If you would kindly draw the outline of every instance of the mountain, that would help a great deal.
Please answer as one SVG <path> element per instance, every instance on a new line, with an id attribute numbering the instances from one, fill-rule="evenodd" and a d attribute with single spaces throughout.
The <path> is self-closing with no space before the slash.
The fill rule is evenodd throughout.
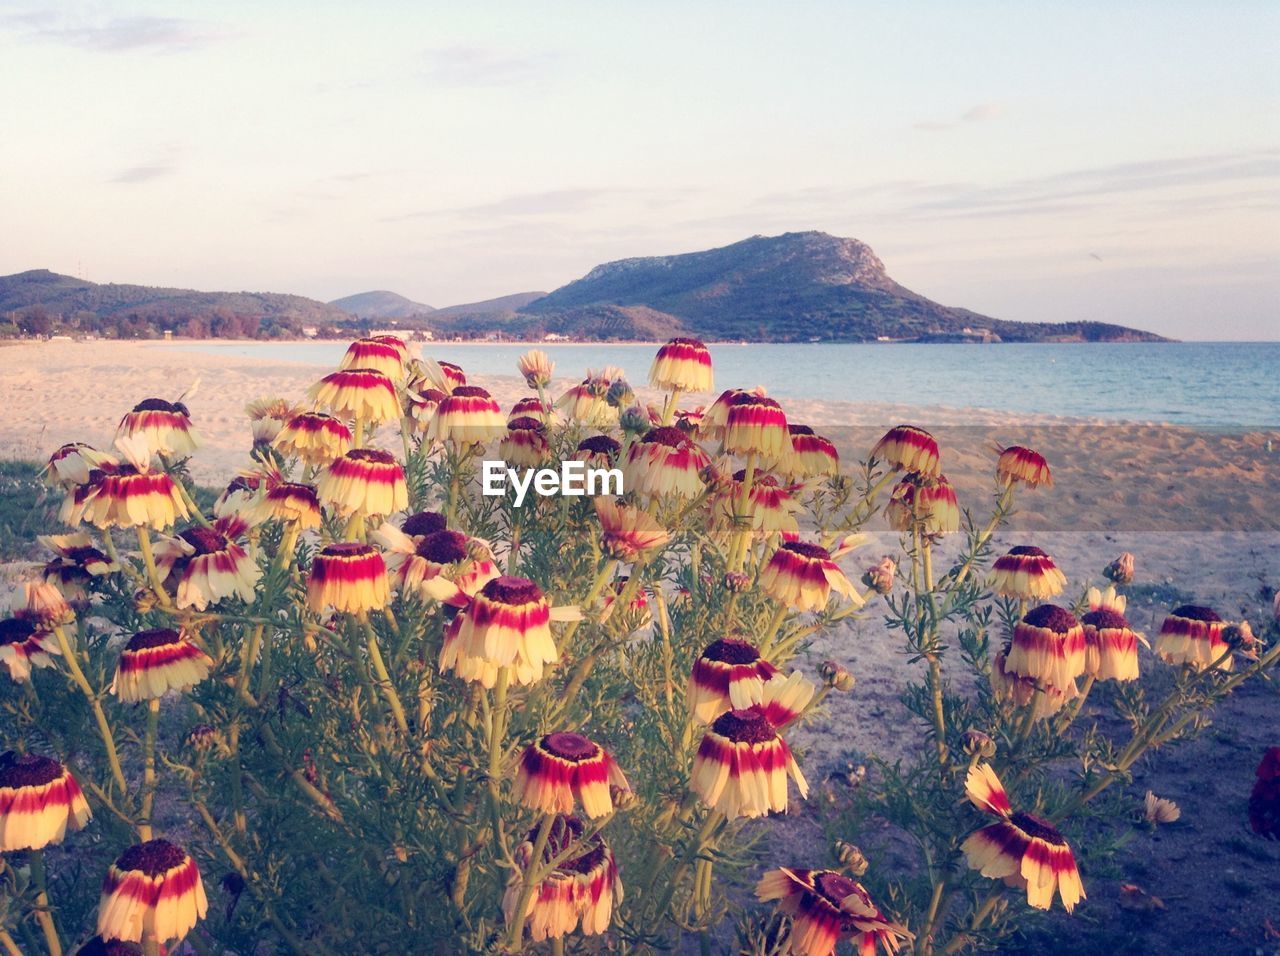
<path id="1" fill-rule="evenodd" d="M 0 316 L 20 316 L 23 321 L 38 317 L 42 325 L 99 334 L 145 337 L 169 328 L 194 337 L 281 337 L 301 335 L 303 326 L 332 326 L 349 321 L 349 316 L 338 308 L 301 296 L 276 293 L 231 292 L 204 292 L 185 289 L 119 284 L 99 284 L 41 269 L 0 277 Z"/>
<path id="2" fill-rule="evenodd" d="M 545 297 L 548 293 L 540 291 L 511 294 L 496 298 L 476 302 L 455 305 L 436 310 L 431 318 L 436 319 L 455 320 L 462 318 L 484 316 L 488 317 L 499 316 L 512 317 L 521 308 L 529 303 Z"/>
<path id="3" fill-rule="evenodd" d="M 625 259 L 599 265 L 584 276 L 519 309 L 513 330 L 568 333 L 581 324 L 582 309 L 645 309 L 647 321 L 657 312 L 669 316 L 668 334 L 678 331 L 708 339 L 766 341 L 871 341 L 880 338 L 943 341 L 1161 341 L 1159 335 L 1093 321 L 1050 324 L 998 320 L 959 308 L 943 306 L 898 284 L 888 276 L 882 262 L 865 243 L 820 232 L 801 232 L 772 237 L 756 236 L 721 248 L 687 254 Z M 626 324 L 614 313 L 608 337 L 645 337 L 624 335 Z M 644 321 L 633 328 L 638 334 Z"/>
<path id="4" fill-rule="evenodd" d="M 407 318 L 437 312 L 432 306 L 416 302 L 391 291 L 379 290 L 351 295 L 331 301 L 330 304 L 358 318 L 380 319 L 395 318 Z"/>

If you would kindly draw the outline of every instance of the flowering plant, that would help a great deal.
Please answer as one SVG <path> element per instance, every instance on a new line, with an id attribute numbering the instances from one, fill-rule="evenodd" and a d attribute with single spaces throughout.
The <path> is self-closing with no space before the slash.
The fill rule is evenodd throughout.
<path id="1" fill-rule="evenodd" d="M 1053 484 L 1048 463 L 1031 448 L 1000 449 L 990 521 L 978 524 L 961 511 L 934 438 L 918 427 L 894 427 L 850 473 L 831 441 L 796 423 L 762 390 L 727 389 L 704 410 L 680 407 L 683 396 L 712 390 L 711 353 L 696 339 L 675 339 L 659 351 L 650 378 L 661 399 L 645 404 L 615 368 L 591 373 L 553 402 L 551 359 L 533 351 L 518 366 L 532 394 L 507 414 L 454 364 L 415 359 L 399 338 L 358 340 L 301 405 L 269 398 L 248 406 L 253 444 L 245 469 L 205 508 L 186 478 L 185 459 L 200 443 L 185 405 L 149 398 L 124 417 L 114 451 L 68 444 L 51 455 L 46 474 L 72 532 L 42 538 L 52 557 L 0 628 L 0 656 L 11 679 L 0 685 L 0 886 L 0 944 L 8 953 L 78 946 L 156 953 L 183 940 L 199 953 L 287 950 L 295 953 L 667 949 L 697 937 L 706 950 L 735 931 L 740 952 L 827 954 L 846 941 L 863 951 L 953 952 L 993 942 L 1033 908 L 1082 905 L 1088 880 L 1074 856 L 1078 820 L 1145 752 L 1192 732 L 1216 701 L 1275 664 L 1278 650 L 1198 605 L 1174 609 L 1154 645 L 1173 676 L 1167 698 L 1150 703 L 1137 677 L 1152 660 L 1114 585 L 1055 606 L 1068 583 L 1047 553 L 1024 545 L 992 561 L 992 540 L 1020 490 Z M 813 636 L 855 616 L 881 619 L 920 670 L 905 696 L 925 745 L 909 764 L 875 764 L 858 793 L 825 819 L 841 849 L 768 847 L 766 816 L 800 812 L 811 789 L 793 729 L 821 716 L 826 696 L 854 689 L 857 648 L 816 666 L 804 652 Z M 481 494 L 481 463 L 494 455 L 515 469 L 571 459 L 622 472 L 623 495 L 525 498 Z M 867 869 L 873 820 L 913 837 L 921 859 Z M 880 513 L 900 538 L 901 550 L 851 577 L 850 557 Z M 1078 724 L 1089 696 L 1108 699 L 1131 726 L 1127 741 Z M 935 552 L 951 534 L 964 542 L 943 568 Z M 1109 576 L 1123 587 L 1131 560 Z"/>

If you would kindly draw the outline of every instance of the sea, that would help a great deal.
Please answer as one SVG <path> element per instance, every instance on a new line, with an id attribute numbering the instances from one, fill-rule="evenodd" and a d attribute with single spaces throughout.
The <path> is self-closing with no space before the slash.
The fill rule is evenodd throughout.
<path id="1" fill-rule="evenodd" d="M 711 344 L 716 388 L 764 386 L 775 397 L 952 408 L 981 408 L 1009 412 L 1128 421 L 1145 421 L 1220 428 L 1280 428 L 1280 342 L 1191 342 L 1183 343 L 950 344 Z M 456 363 L 475 376 L 516 375 L 516 358 L 532 347 L 542 348 L 556 362 L 556 379 L 575 377 L 607 365 L 621 367 L 631 382 L 644 385 L 656 346 L 635 344 L 527 344 L 422 342 L 423 355 Z M 329 341 L 266 343 L 182 343 L 183 349 L 334 367 L 345 351 L 346 342 Z"/>

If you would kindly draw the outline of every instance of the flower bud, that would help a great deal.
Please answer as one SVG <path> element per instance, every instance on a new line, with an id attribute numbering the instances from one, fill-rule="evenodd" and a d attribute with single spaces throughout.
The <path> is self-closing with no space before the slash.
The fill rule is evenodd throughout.
<path id="1" fill-rule="evenodd" d="M 971 758 L 990 759 L 996 754 L 997 748 L 995 741 L 984 732 L 974 729 L 970 729 L 965 732 L 963 748 L 966 755 Z"/>
<path id="2" fill-rule="evenodd" d="M 619 423 L 622 430 L 626 433 L 638 436 L 646 433 L 650 428 L 650 422 L 647 412 L 639 404 L 632 404 L 621 413 Z"/>
<path id="3" fill-rule="evenodd" d="M 197 751 L 207 751 L 217 742 L 218 734 L 213 726 L 202 724 L 192 727 L 187 736 L 186 741 L 191 748 Z"/>
<path id="4" fill-rule="evenodd" d="M 146 614 L 151 612 L 156 607 L 156 598 L 154 593 L 149 589 L 140 589 L 134 593 L 132 600 L 134 609 L 140 614 Z"/>
<path id="5" fill-rule="evenodd" d="M 884 556 L 878 564 L 867 569 L 861 579 L 862 583 L 877 593 L 883 595 L 888 595 L 893 590 L 897 568 L 896 562 L 889 556 Z"/>
<path id="6" fill-rule="evenodd" d="M 623 378 L 611 382 L 605 397 L 608 404 L 616 408 L 622 409 L 631 406 L 635 403 L 636 396 L 630 385 Z"/>
<path id="7" fill-rule="evenodd" d="M 837 841 L 836 846 L 837 857 L 841 865 L 855 877 L 861 878 L 867 872 L 869 864 L 860 848 L 845 841 Z"/>
<path id="8" fill-rule="evenodd" d="M 751 582 L 750 576 L 741 572 L 729 572 L 725 574 L 724 584 L 725 588 L 731 593 L 742 593 L 749 589 Z"/>
<path id="9" fill-rule="evenodd" d="M 819 673 L 827 685 L 835 690 L 846 693 L 852 691 L 856 683 L 856 678 L 844 667 L 835 661 L 827 660 L 822 663 L 819 668 Z"/>
<path id="10" fill-rule="evenodd" d="M 521 355 L 516 363 L 529 388 L 535 389 L 549 385 L 551 380 L 554 365 L 545 352 L 535 349 Z"/>
<path id="11" fill-rule="evenodd" d="M 1134 555 L 1128 552 L 1124 552 L 1108 565 L 1104 570 L 1104 576 L 1115 583 L 1125 585 L 1132 583 L 1134 576 Z"/>
<path id="12" fill-rule="evenodd" d="M 610 787 L 610 792 L 615 810 L 619 812 L 630 810 L 638 804 L 639 798 L 635 791 L 629 788 Z"/>

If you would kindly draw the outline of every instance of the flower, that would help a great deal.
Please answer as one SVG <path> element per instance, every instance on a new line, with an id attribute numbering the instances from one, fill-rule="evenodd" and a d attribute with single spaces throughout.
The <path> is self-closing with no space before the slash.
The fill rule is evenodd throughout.
<path id="1" fill-rule="evenodd" d="M 582 382 L 569 388 L 556 402 L 556 407 L 563 409 L 568 419 L 595 427 L 606 427 L 618 422 L 619 409 L 606 401 L 611 382 L 606 378 L 588 378 Z"/>
<path id="2" fill-rule="evenodd" d="M 76 532 L 66 535 L 41 535 L 37 537 L 39 543 L 57 556 L 45 565 L 42 572 L 46 581 L 54 582 L 63 587 L 67 596 L 78 600 L 86 597 L 82 586 L 93 578 L 112 573 L 119 569 L 118 565 L 105 554 L 94 547 L 91 538 L 84 532 Z"/>
<path id="3" fill-rule="evenodd" d="M 67 487 L 86 484 L 90 479 L 90 473 L 95 469 L 101 469 L 104 463 L 114 466 L 117 462 L 114 456 L 97 450 L 84 443 L 75 442 L 62 445 L 51 454 L 41 474 L 42 480 L 51 485 Z"/>
<path id="4" fill-rule="evenodd" d="M 929 432 L 911 425 L 899 425 L 889 430 L 872 449 L 871 457 L 883 460 L 895 471 L 915 472 L 929 476 L 939 476 L 939 450 L 937 442 Z"/>
<path id="5" fill-rule="evenodd" d="M 404 339 L 396 335 L 385 333 L 381 333 L 373 335 L 367 337 L 369 341 L 392 347 L 396 350 L 401 359 L 402 363 L 407 362 L 409 355 L 409 349 Z"/>
<path id="6" fill-rule="evenodd" d="M 1256 771 L 1255 780 L 1248 803 L 1248 812 L 1250 827 L 1256 833 L 1269 839 L 1280 840 L 1280 747 L 1272 747 L 1267 749 Z"/>
<path id="7" fill-rule="evenodd" d="M 58 588 L 46 581 L 27 581 L 22 583 L 23 603 L 21 607 L 15 606 L 14 615 L 32 622 L 41 628 L 45 628 L 68 623 L 74 620 L 74 612 Z"/>
<path id="8" fill-rule="evenodd" d="M 625 487 L 634 494 L 647 497 L 673 495 L 684 498 L 695 498 L 703 489 L 701 473 L 710 463 L 710 459 L 701 447 L 691 441 L 685 432 L 673 426 L 661 426 L 651 430 L 631 445 L 622 468 Z"/>
<path id="9" fill-rule="evenodd" d="M 1010 886 L 1026 888 L 1028 905 L 1045 910 L 1049 909 L 1056 889 L 1068 914 L 1086 896 L 1071 849 L 1058 830 L 1047 821 L 1029 813 L 1013 812 L 1001 782 L 990 765 L 983 762 L 971 768 L 966 779 L 966 795 L 977 808 L 1000 818 L 999 822 L 982 828 L 969 836 L 961 846 L 969 866 L 988 878 L 1002 878 Z"/>
<path id="10" fill-rule="evenodd" d="M 440 405 L 448 396 L 445 392 L 432 388 L 426 388 L 420 391 L 406 388 L 403 393 L 402 406 L 409 430 L 415 433 L 426 434 L 431 431 L 431 427 Z"/>
<path id="11" fill-rule="evenodd" d="M 991 585 L 997 594 L 1008 597 L 1031 600 L 1043 600 L 1060 594 L 1065 588 L 1066 578 L 1050 556 L 1040 548 L 1032 546 L 1015 546 L 994 561 Z"/>
<path id="12" fill-rule="evenodd" d="M 686 696 L 691 713 L 701 723 L 710 724 L 724 712 L 763 703 L 765 683 L 779 673 L 775 666 L 762 658 L 754 645 L 736 638 L 724 638 L 713 642 L 704 649 L 693 665 Z"/>
<path id="13" fill-rule="evenodd" d="M 788 488 L 782 487 L 774 476 L 756 472 L 748 496 L 745 483 L 746 471 L 742 469 L 736 472 L 727 484 L 726 490 L 717 501 L 717 512 L 726 525 L 733 523 L 736 517 L 748 518 L 753 534 L 765 538 L 778 533 L 787 538 L 796 537 L 800 530 L 795 514 L 803 509 L 801 503 L 794 498 Z"/>
<path id="14" fill-rule="evenodd" d="M 759 582 L 762 589 L 781 604 L 798 611 L 821 610 L 825 607 L 833 590 L 843 595 L 857 608 L 864 603 L 864 599 L 844 574 L 826 549 L 816 544 L 796 541 L 783 543 L 773 553 L 760 573 Z"/>
<path id="15" fill-rule="evenodd" d="M 1086 596 L 1091 609 L 1081 617 L 1086 642 L 1086 658 L 1085 673 L 1100 680 L 1132 681 L 1139 677 L 1138 643 L 1146 641 L 1133 630 L 1124 615 L 1126 604 L 1125 598 L 1116 594 L 1114 588 L 1109 586 L 1104 592 L 1091 587 Z"/>
<path id="16" fill-rule="evenodd" d="M 119 528 L 144 527 L 161 530 L 171 527 L 179 517 L 186 518 L 189 514 L 187 506 L 173 479 L 165 472 L 150 473 L 148 455 L 133 439 L 124 439 L 122 447 L 128 452 L 130 461 L 121 464 L 103 463 L 102 467 L 91 472 L 87 483 L 72 490 L 63 505 L 59 516 L 67 525 L 86 521 L 100 528 Z"/>
<path id="17" fill-rule="evenodd" d="M 215 501 L 213 507 L 213 513 L 217 518 L 245 512 L 258 500 L 258 494 L 269 481 L 268 476 L 257 472 L 245 472 L 234 477 Z M 279 475 L 273 471 L 270 480 L 279 480 Z"/>
<path id="18" fill-rule="evenodd" d="M 406 350 L 402 342 L 399 347 L 391 343 L 370 338 L 364 338 L 352 341 L 339 364 L 340 370 L 357 369 L 377 371 L 393 381 L 398 381 L 404 377 L 404 369 L 403 362 Z"/>
<path id="19" fill-rule="evenodd" d="M 702 739 L 693 763 L 690 786 L 706 805 L 721 812 L 728 818 L 764 816 L 768 812 L 785 812 L 788 805 L 788 777 L 794 779 L 802 796 L 807 796 L 808 786 L 789 748 L 767 716 L 763 705 L 754 705 L 749 708 L 730 710 L 716 718 Z"/>
<path id="20" fill-rule="evenodd" d="M 137 943 L 116 940 L 106 941 L 100 936 L 95 935 L 76 951 L 75 956 L 144 956 L 144 949 Z M 159 956 L 167 956 L 165 947 L 161 946 L 157 948 Z"/>
<path id="21" fill-rule="evenodd" d="M 544 402 L 535 396 L 527 396 L 520 399 L 513 405 L 508 414 L 508 426 L 515 419 L 523 417 L 533 417 L 541 422 L 547 420 L 553 411 L 552 406 Z"/>
<path id="22" fill-rule="evenodd" d="M 234 596 L 250 604 L 253 600 L 257 583 L 262 575 L 262 569 L 237 540 L 248 528 L 244 520 L 236 516 L 216 519 L 212 527 L 196 526 L 158 543 L 155 550 L 155 559 L 163 578 L 177 575 L 176 603 L 179 608 L 192 607 L 202 612 L 209 604 Z"/>
<path id="23" fill-rule="evenodd" d="M 54 643 L 51 635 L 42 630 L 31 620 L 20 617 L 0 618 L 0 661 L 8 670 L 11 679 L 18 683 L 26 682 L 31 676 L 32 667 L 50 667 L 53 663 L 50 655 L 59 655 L 60 651 Z"/>
<path id="24" fill-rule="evenodd" d="M 828 688 L 844 693 L 850 693 L 856 685 L 856 679 L 852 673 L 841 664 L 833 660 L 825 660 L 819 667 L 819 674 Z"/>
<path id="25" fill-rule="evenodd" d="M 426 535 L 438 531 L 445 530 L 447 526 L 446 517 L 441 513 L 437 512 L 421 511 L 406 517 L 401 524 L 401 530 L 407 535 L 416 537 Z"/>
<path id="26" fill-rule="evenodd" d="M 459 387 L 467 385 L 467 378 L 462 368 L 455 364 L 445 361 L 437 361 L 427 360 L 423 365 L 425 381 L 446 394 L 450 394 Z"/>
<path id="27" fill-rule="evenodd" d="M 394 586 L 403 591 L 418 591 L 426 596 L 438 597 L 440 592 L 423 587 L 427 583 L 446 573 L 450 584 L 450 593 L 440 599 L 452 598 L 455 590 L 468 599 L 489 581 L 499 576 L 498 569 L 491 559 L 473 556 L 472 540 L 460 532 L 444 529 L 442 516 L 440 529 L 422 534 L 409 534 L 386 522 L 372 535 L 386 550 L 386 565 Z M 404 528 L 416 528 L 421 523 L 406 521 Z"/>
<path id="28" fill-rule="evenodd" d="M 38 850 L 50 844 L 61 843 L 68 829 L 81 830 L 93 815 L 77 781 L 58 760 L 33 754 L 17 754 L 10 751 L 0 754 L 0 852 L 19 850 Z"/>
<path id="29" fill-rule="evenodd" d="M 524 379 L 528 387 L 532 389 L 545 388 L 551 382 L 554 365 L 545 351 L 534 349 L 521 355 L 517 361 L 518 370 Z"/>
<path id="30" fill-rule="evenodd" d="M 875 565 L 866 570 L 861 579 L 863 584 L 879 594 L 886 595 L 892 592 L 896 580 L 897 564 L 891 556 L 886 555 Z"/>
<path id="31" fill-rule="evenodd" d="M 129 640 L 119 658 L 111 689 L 123 702 L 135 702 L 160 698 L 172 690 L 186 690 L 208 677 L 213 664 L 212 659 L 178 631 L 163 628 L 137 632 Z"/>
<path id="32" fill-rule="evenodd" d="M 670 541 L 670 533 L 663 528 L 645 511 L 610 498 L 596 498 L 595 506 L 601 529 L 601 547 L 608 555 L 622 560 L 633 561 L 640 557 L 662 549 Z"/>
<path id="33" fill-rule="evenodd" d="M 532 867 L 539 830 L 535 828 L 514 852 L 521 871 L 511 877 L 503 897 L 504 920 L 509 924 L 518 921 L 527 926 L 528 933 L 533 942 L 562 937 L 580 926 L 583 935 L 598 935 L 608 928 L 615 899 L 622 900 L 622 889 L 614 856 L 598 832 L 587 840 L 581 853 L 560 862 L 531 894 L 525 914 L 516 914 L 524 886 L 524 877 Z M 582 839 L 585 828 L 580 819 L 570 816 L 560 816 L 553 819 L 538 865 L 543 866 L 561 856 Z"/>
<path id="34" fill-rule="evenodd" d="M 1125 585 L 1133 581 L 1135 570 L 1135 559 L 1132 553 L 1124 552 L 1108 565 L 1103 572 L 1105 577 L 1117 584 Z"/>
<path id="35" fill-rule="evenodd" d="M 990 680 L 993 696 L 998 700 L 1009 702 L 1018 707 L 1033 706 L 1035 720 L 1042 720 L 1059 712 L 1068 700 L 1073 700 L 1079 696 L 1079 691 L 1074 681 L 1064 688 L 1038 684 L 1034 678 L 1024 677 L 1008 669 L 1007 662 L 1012 646 L 1006 643 L 1003 649 L 993 657 Z"/>
<path id="36" fill-rule="evenodd" d="M 791 918 L 792 928 L 787 951 L 794 956 L 831 956 L 839 940 L 849 939 L 863 956 L 873 956 L 879 945 L 889 954 L 897 953 L 900 943 L 914 938 L 903 926 L 889 920 L 874 904 L 863 886 L 842 873 L 830 870 L 814 870 L 780 867 L 764 873 L 755 890 L 757 898 L 762 901 L 778 901 L 778 909 Z"/>
<path id="37" fill-rule="evenodd" d="M 836 476 L 839 472 L 839 455 L 835 445 L 827 438 L 816 435 L 811 427 L 805 425 L 789 424 L 788 428 L 790 436 L 792 450 L 790 455 L 784 456 L 778 468 L 785 474 L 796 476 Z"/>
<path id="38" fill-rule="evenodd" d="M 131 846 L 109 868 L 103 884 L 98 911 L 97 932 L 105 940 L 117 939 L 139 943 L 145 935 L 153 934 L 161 942 L 184 937 L 207 913 L 207 900 L 197 865 L 194 860 L 179 847 L 163 839 L 156 839 Z"/>
<path id="39" fill-rule="evenodd" d="M 506 423 L 499 406 L 485 389 L 477 386 L 460 385 L 454 388 L 453 392 L 441 402 L 430 430 L 431 436 L 440 440 L 458 443 L 482 444 L 490 440 L 502 437 L 506 431 Z"/>
<path id="40" fill-rule="evenodd" d="M 288 524 L 295 523 L 300 530 L 318 529 L 322 523 L 322 511 L 316 488 L 311 485 L 292 482 L 279 482 L 269 487 L 261 497 L 245 511 L 245 518 L 255 524 L 273 520 Z"/>
<path id="41" fill-rule="evenodd" d="M 327 408 L 336 416 L 372 423 L 394 420 L 400 417 L 400 407 L 392 379 L 381 371 L 365 368 L 345 368 L 326 375 L 309 389 L 307 394 L 314 402 Z"/>
<path id="42" fill-rule="evenodd" d="M 558 732 L 545 736 L 524 750 L 517 773 L 514 791 L 517 800 L 527 808 L 544 813 L 571 814 L 577 801 L 587 816 L 594 818 L 613 812 L 614 804 L 610 790 L 615 787 L 623 791 L 631 789 L 624 775 L 611 755 L 596 743 L 576 733 Z"/>
<path id="43" fill-rule="evenodd" d="M 385 563 L 381 554 L 370 545 L 357 542 L 339 542 L 324 547 L 314 559 L 307 585 L 307 602 L 309 609 L 322 614 L 326 608 L 331 607 L 340 612 L 355 613 L 384 607 L 390 600 L 389 580 Z"/>
<path id="44" fill-rule="evenodd" d="M 332 461 L 317 483 L 316 490 L 318 497 L 343 514 L 388 515 L 403 509 L 408 505 L 408 494 L 404 473 L 400 465 L 390 453 L 372 448 L 357 448 Z"/>
<path id="45" fill-rule="evenodd" d="M 157 398 L 149 398 L 137 404 L 120 422 L 116 434 L 117 438 L 137 437 L 142 440 L 151 453 L 181 457 L 190 455 L 200 444 L 200 437 L 192 426 L 188 409 L 182 402 L 173 403 Z"/>
<path id="46" fill-rule="evenodd" d="M 1074 680 L 1085 671 L 1085 638 L 1082 625 L 1070 611 L 1056 605 L 1042 604 L 1031 610 L 1015 625 L 1011 648 L 1004 665 L 1008 671 L 1060 690 L 1074 686 Z"/>
<path id="47" fill-rule="evenodd" d="M 947 478 L 940 474 L 931 475 L 921 472 L 910 472 L 893 489 L 885 514 L 891 529 L 902 532 L 910 531 L 917 523 L 924 535 L 935 535 L 953 533 L 959 530 L 960 516 L 957 498 Z"/>
<path id="48" fill-rule="evenodd" d="M 559 655 L 550 631 L 552 611 L 538 586 L 528 579 L 512 576 L 500 576 L 486 583 L 447 628 L 440 658 L 440 671 L 452 670 L 465 680 L 479 681 L 483 686 L 492 687 L 499 668 L 512 667 L 512 682 L 525 685 L 542 679 L 544 665 L 559 660 Z M 567 619 L 573 615 L 557 614 L 556 619 Z"/>
<path id="49" fill-rule="evenodd" d="M 1049 467 L 1044 457 L 1034 450 L 1020 446 L 1011 446 L 1000 450 L 997 466 L 997 478 L 1007 486 L 1017 483 L 1022 483 L 1032 488 L 1042 485 L 1052 488 L 1053 482 Z"/>
<path id="50" fill-rule="evenodd" d="M 659 349 L 651 366 L 649 377 L 650 384 L 655 388 L 672 391 L 709 392 L 713 390 L 713 376 L 711 356 L 705 344 L 700 339 L 677 337 L 670 340 Z"/>
<path id="51" fill-rule="evenodd" d="M 544 423 L 540 419 L 525 416 L 508 420 L 506 433 L 499 444 L 498 455 L 512 468 L 538 468 L 547 460 L 549 449 Z"/>
<path id="52" fill-rule="evenodd" d="M 768 396 L 754 392 L 740 392 L 731 396 L 726 403 L 723 428 L 716 428 L 716 434 L 721 438 L 725 452 L 733 454 L 758 454 L 767 459 L 777 461 L 791 454 L 792 446 L 786 417 L 778 403 Z"/>
<path id="53" fill-rule="evenodd" d="M 1146 821 L 1151 825 L 1169 824 L 1177 821 L 1181 815 L 1180 808 L 1172 801 L 1157 797 L 1152 790 L 1148 790 L 1145 797 L 1143 807 L 1143 814 Z"/>
<path id="54" fill-rule="evenodd" d="M 1188 665 L 1199 672 L 1216 663 L 1218 669 L 1228 671 L 1232 669 L 1233 663 L 1224 634 L 1226 623 L 1211 608 L 1194 605 L 1183 605 L 1173 610 L 1165 619 L 1155 645 L 1156 653 L 1168 663 Z"/>
<path id="55" fill-rule="evenodd" d="M 616 464 L 621 448 L 618 441 L 607 435 L 596 435 L 583 439 L 578 445 L 572 456 L 573 460 L 583 461 L 589 466 L 597 468 L 611 468 Z"/>
<path id="56" fill-rule="evenodd" d="M 296 416 L 304 412 L 304 409 L 280 397 L 262 397 L 249 402 L 245 407 L 245 412 L 250 421 L 254 447 L 271 445 L 285 425 Z"/>
<path id="57" fill-rule="evenodd" d="M 272 444 L 283 454 L 296 456 L 307 464 L 325 465 L 344 454 L 351 448 L 352 435 L 346 424 L 332 416 L 317 412 L 309 412 L 294 416 L 288 421 Z"/>

